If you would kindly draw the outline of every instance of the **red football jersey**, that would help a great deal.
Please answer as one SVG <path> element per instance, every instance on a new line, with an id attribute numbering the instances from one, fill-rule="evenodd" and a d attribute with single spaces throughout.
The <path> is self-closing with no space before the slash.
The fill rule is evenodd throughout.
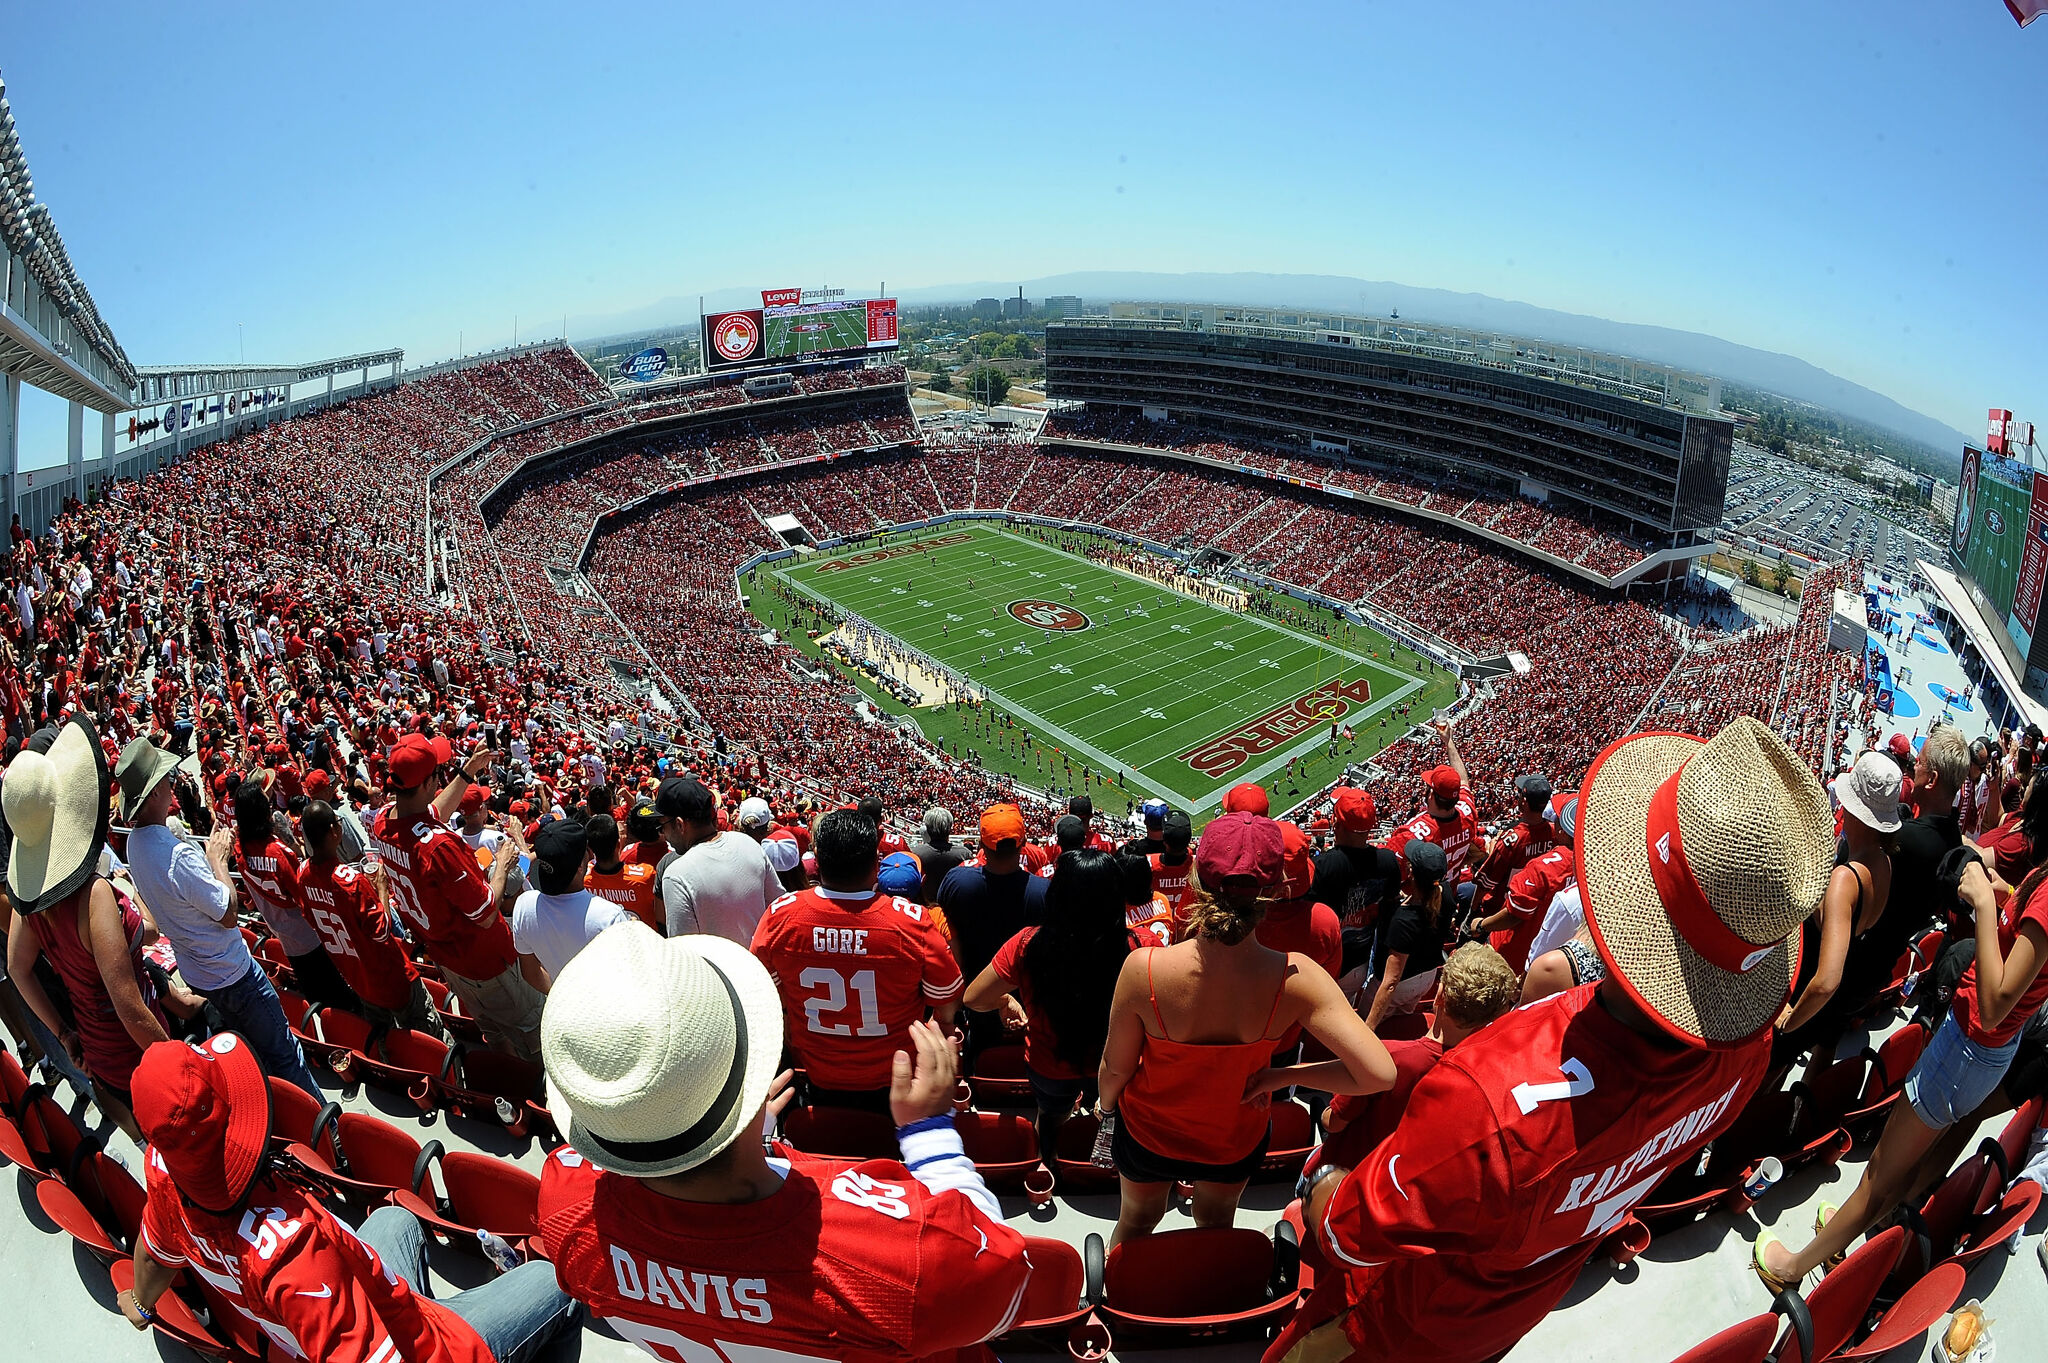
<path id="1" fill-rule="evenodd" d="M 288 955 L 302 955 L 315 948 L 316 930 L 309 921 L 302 901 L 299 863 L 291 850 L 275 837 L 257 853 L 247 852 L 238 841 L 234 846 L 240 865 L 246 897 L 278 938 Z"/>
<path id="2" fill-rule="evenodd" d="M 1180 865 L 1166 865 L 1160 853 L 1150 854 L 1148 858 L 1152 868 L 1152 882 L 1155 896 L 1163 896 L 1169 906 L 1177 929 L 1185 925 L 1187 904 L 1192 898 L 1191 878 L 1194 866 L 1193 855 L 1191 851 Z"/>
<path id="3" fill-rule="evenodd" d="M 777 1163 L 788 1164 L 782 1188 L 762 1201 L 732 1205 L 685 1203 L 654 1194 L 634 1180 L 599 1170 L 565 1145 L 546 1160 L 537 1211 L 541 1238 L 562 1287 L 629 1340 L 665 1363 L 870 1363 L 988 1358 L 980 1342 L 1007 1328 L 1018 1309 L 1030 1271 L 1021 1235 L 984 1214 L 961 1192 L 932 1193 L 901 1162 L 824 1159 L 779 1149 Z"/>
<path id="4" fill-rule="evenodd" d="M 1599 1241 L 1666 1176 L 1730 1124 L 1761 1084 L 1770 1051 L 1770 1030 L 1733 1048 L 1678 1047 L 1639 1035 L 1608 1014 L 1589 984 L 1517 1009 L 1450 1051 L 1417 1083 L 1403 1121 L 1333 1195 L 1322 1226 L 1325 1247 L 1344 1265 L 1343 1291 L 1353 1307 L 1343 1327 L 1361 1358 L 1427 1358 L 1433 1363 L 1482 1363 L 1511 1347 L 1560 1300 Z"/>
<path id="5" fill-rule="evenodd" d="M 775 979 L 784 1005 L 790 1044 L 813 1081 L 828 1089 L 865 1090 L 889 1085 L 894 1051 L 913 1048 L 906 1031 L 911 1022 L 924 1019 L 928 1007 L 957 999 L 964 991 L 964 978 L 945 938 L 924 907 L 908 899 L 872 891 L 849 893 L 816 887 L 785 895 L 771 904 L 757 926 L 751 948 Z"/>
<path id="6" fill-rule="evenodd" d="M 380 814 L 371 840 L 385 863 L 393 904 L 428 955 L 444 969 L 473 980 L 490 980 L 517 963 L 508 922 L 498 909 L 472 849 L 428 811 L 409 821 L 397 819 L 394 806 L 387 806 Z"/>
<path id="7" fill-rule="evenodd" d="M 1473 871 L 1468 859 L 1478 824 L 1474 800 L 1469 788 L 1460 788 L 1455 814 L 1441 820 L 1428 808 L 1395 830 L 1385 845 L 1391 851 L 1400 856 L 1409 840 L 1416 838 L 1435 843 L 1444 850 L 1447 870 L 1445 883 L 1450 884 L 1472 879 Z"/>
<path id="8" fill-rule="evenodd" d="M 1575 882 L 1575 853 L 1571 847 L 1554 847 L 1515 872 L 1508 884 L 1507 905 L 1515 916 L 1511 926 L 1494 930 L 1488 943 L 1519 973 L 1527 971 L 1529 951 L 1555 895 Z"/>
<path id="9" fill-rule="evenodd" d="M 378 905 L 374 885 L 351 865 L 317 860 L 306 863 L 301 884 L 302 895 L 326 951 L 352 990 L 367 1003 L 394 1011 L 403 1010 L 410 998 L 418 970 L 393 931 L 386 910 Z"/>
<path id="10" fill-rule="evenodd" d="M 348 1227 L 295 1186 L 273 1178 L 259 1185 L 251 1206 L 237 1217 L 217 1217 L 185 1208 L 164 1164 L 152 1149 L 145 1158 L 147 1198 L 140 1235 L 151 1257 L 168 1266 L 189 1268 L 267 1336 L 285 1357 L 343 1363 L 490 1363 L 493 1357 L 476 1331 L 450 1309 L 413 1292 Z"/>
<path id="11" fill-rule="evenodd" d="M 1475 907 L 1481 914 L 1489 914 L 1497 909 L 1513 875 L 1531 862 L 1557 846 L 1556 827 L 1546 818 L 1531 819 L 1526 816 L 1496 840 L 1477 870 Z"/>

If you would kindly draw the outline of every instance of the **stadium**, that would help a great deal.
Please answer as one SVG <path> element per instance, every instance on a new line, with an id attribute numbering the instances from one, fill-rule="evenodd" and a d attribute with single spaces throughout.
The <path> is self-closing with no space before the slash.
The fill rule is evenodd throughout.
<path id="1" fill-rule="evenodd" d="M 1442 879 L 1430 988 L 1451 989 L 1446 949 L 1471 940 L 1519 956 L 1491 1027 L 1530 1027 L 1556 992 L 1586 1001 L 1668 923 L 1601 923 L 1590 852 L 1564 835 L 1619 739 L 1735 734 L 1764 756 L 1719 796 L 1755 821 L 1731 868 L 1816 854 L 1822 884 L 1861 847 L 1845 770 L 1948 818 L 1947 729 L 1975 741 L 1958 815 L 2018 902 L 2048 830 L 2030 778 L 2046 710 L 2028 694 L 2048 559 L 2048 480 L 2030 430 L 2006 413 L 1966 462 L 1951 558 L 1896 582 L 1853 559 L 1815 565 L 1781 613 L 1760 612 L 1713 568 L 1737 429 L 1710 375 L 1533 338 L 1339 312 L 1118 298 L 1046 323 L 1042 402 L 934 415 L 898 354 L 898 299 L 764 288 L 760 305 L 702 315 L 703 373 L 646 360 L 609 380 L 563 337 L 412 367 L 397 347 L 287 365 L 135 365 L 97 312 L 0 112 L 6 402 L 26 383 L 68 403 L 67 463 L 25 470 L 11 406 L 0 439 L 14 537 L 0 625 L 8 640 L 8 759 L 40 774 L 79 732 L 111 869 L 41 901 L 17 883 L 8 974 L 52 977 L 1 1000 L 0 1142 L 22 1202 L 0 1214 L 0 1248 L 20 1288 L 0 1320 L 28 1357 L 275 1359 L 321 1352 L 244 1304 L 240 1278 L 152 1247 L 173 1173 L 136 1138 L 150 1059 L 96 1069 L 146 1026 L 121 1012 L 139 980 L 156 1035 L 198 1041 L 221 1022 L 147 864 L 137 743 L 176 790 L 188 854 L 217 828 L 239 931 L 315 1088 L 270 1073 L 266 1147 L 344 1224 L 417 1216 L 443 1297 L 543 1279 L 582 1301 L 551 1178 L 582 1164 L 545 1012 L 508 1034 L 463 958 L 443 953 L 407 861 L 453 831 L 491 885 L 477 917 L 520 942 L 565 828 L 596 885 L 598 826 L 645 849 L 641 919 L 676 933 L 666 877 L 691 786 L 716 803 L 714 838 L 754 837 L 779 890 L 833 896 L 833 840 L 863 820 L 878 853 L 919 854 L 902 905 L 967 983 L 1026 957 L 971 946 L 984 901 L 948 898 L 947 833 L 966 868 L 1021 856 L 1055 885 L 1088 849 L 1133 844 L 1172 893 L 1172 829 L 1193 835 L 1195 865 L 1280 820 L 1259 902 L 1298 904 L 1304 960 L 1379 1040 L 1446 1049 L 1447 994 L 1399 994 L 1392 907 Z M 1900 906 L 1823 992 L 1772 1044 L 1697 1050 L 1758 1060 L 1713 1103 L 1669 1111 L 1655 1087 L 1601 1096 L 1646 1125 L 1639 1149 L 1571 1182 L 1571 1243 L 1486 1272 L 1565 1275 L 1496 1359 L 1913 1358 L 1976 1298 L 2017 1357 L 2047 1323 L 2032 1255 L 2008 1255 L 2040 1228 L 2044 1096 L 2002 1089 L 1960 1112 L 1944 1166 L 1828 1273 L 1762 1288 L 1761 1230 L 1806 1243 L 1870 1167 L 1957 989 L 1944 948 L 1999 939 L 1957 915 L 1956 869 L 1945 900 Z M 863 1166 L 820 1184 L 898 1220 L 916 1126 L 957 1125 L 960 1169 L 1020 1237 L 1030 1262 L 989 1345 L 996 1356 L 1255 1358 L 1300 1342 L 1336 1283 L 1369 1297 L 1377 1268 L 1324 1237 L 1314 1175 L 1345 1126 L 1308 1078 L 1278 1083 L 1243 1176 L 1137 1178 L 1074 1084 L 1048 1128 L 1044 1038 L 1006 1035 L 1004 1006 L 963 1011 L 959 1081 L 918 1124 L 850 1100 L 794 1032 L 881 1037 L 873 975 L 808 966 L 788 1023 L 799 1088 L 774 1149 Z M 250 843 L 249 798 L 296 866 L 329 834 L 428 1011 L 373 1003 L 308 890 L 277 891 L 268 836 Z M 633 1323 L 669 1279 L 626 1258 L 613 1299 L 572 1336 L 589 1359 L 827 1358 Z M 120 887 L 115 991 L 42 916 L 86 884 Z M 1536 1178 L 1503 1120 L 1493 1172 L 1445 1222 L 1497 1220 L 1503 1255 L 1544 1242 L 1521 1208 L 1478 1205 Z M 1596 1089 L 1577 1054 L 1488 1100 L 1523 1117 Z M 1233 1042 L 1327 1067 L 1348 1064 L 1311 1021 Z M 1385 854 L 1385 900 L 1321 895 L 1321 866 Z M 1178 904 L 1144 921 L 1130 917 L 1177 951 L 1204 931 Z M 452 793 L 418 842 L 394 830 L 427 785 Z M 920 1357 L 902 1335 L 842 1338 L 848 1358 Z M 1767 945 L 1821 940 L 1819 890 Z M 1129 1233 L 1139 1186 L 1165 1188 L 1165 1220 Z M 1761 1022 L 1792 1015 L 1808 979 L 1787 970 Z M 949 1025 L 960 998 L 928 978 L 916 1005 Z M 718 1279 L 726 1319 L 750 1319 L 746 1283 Z M 677 1267 L 677 1318 L 708 1310 Z M 8 799 L 16 839 L 50 825 Z M 1441 1357 L 1442 1321 L 1416 1330 L 1422 1357 Z M 716 1052 L 741 1084 L 746 1036 Z M 1555 845 L 1563 881 L 1525 877 Z M 1207 897 L 1250 874 L 1219 860 Z M 1144 1036 L 1171 1040 L 1155 993 Z"/>

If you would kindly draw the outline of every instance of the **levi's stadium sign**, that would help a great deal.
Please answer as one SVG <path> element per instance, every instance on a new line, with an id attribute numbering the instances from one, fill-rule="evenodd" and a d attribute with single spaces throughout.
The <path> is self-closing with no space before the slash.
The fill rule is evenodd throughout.
<path id="1" fill-rule="evenodd" d="M 782 306 L 790 306 L 798 304 L 803 300 L 803 291 L 799 288 L 781 288 L 761 290 L 761 304 L 764 309 Z"/>
<path id="2" fill-rule="evenodd" d="M 1037 628 L 1058 631 L 1079 631 L 1089 627 L 1090 621 L 1086 615 L 1071 606 L 1045 600 L 1020 600 L 1009 603 L 1008 612 L 1013 618 Z"/>
<path id="3" fill-rule="evenodd" d="M 654 381 L 662 376 L 669 366 L 670 358 L 666 350 L 660 347 L 650 347 L 624 360 L 620 367 L 621 376 L 643 383 Z"/>

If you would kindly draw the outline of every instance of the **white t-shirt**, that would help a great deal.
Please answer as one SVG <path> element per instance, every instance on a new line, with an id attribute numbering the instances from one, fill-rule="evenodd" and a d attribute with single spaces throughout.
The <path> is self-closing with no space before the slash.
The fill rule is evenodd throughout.
<path id="1" fill-rule="evenodd" d="M 1540 927 L 1530 946 L 1527 960 L 1532 962 L 1543 953 L 1559 948 L 1574 937 L 1586 921 L 1579 887 L 1574 884 L 1558 892 L 1553 898 Z"/>
<path id="2" fill-rule="evenodd" d="M 670 937 L 699 932 L 715 934 L 750 948 L 754 930 L 768 905 L 785 892 L 759 843 L 742 832 L 726 831 L 685 851 L 669 862 L 662 877 L 661 889 Z"/>
<path id="3" fill-rule="evenodd" d="M 622 906 L 593 895 L 585 888 L 560 896 L 546 895 L 531 889 L 518 897 L 510 920 L 516 951 L 536 957 L 553 979 L 599 932 L 621 923 L 637 921 L 634 915 Z"/>

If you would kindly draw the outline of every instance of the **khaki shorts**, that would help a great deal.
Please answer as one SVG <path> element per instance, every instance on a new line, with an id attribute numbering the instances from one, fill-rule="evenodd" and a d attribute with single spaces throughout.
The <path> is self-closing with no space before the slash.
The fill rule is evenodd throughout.
<path id="1" fill-rule="evenodd" d="M 546 997 L 526 981 L 516 963 L 497 976 L 485 981 L 472 980 L 451 971 L 444 971 L 445 982 L 462 1003 L 464 1012 L 476 1019 L 486 1038 L 494 1047 L 538 1063 L 541 1059 L 539 1028 Z"/>

